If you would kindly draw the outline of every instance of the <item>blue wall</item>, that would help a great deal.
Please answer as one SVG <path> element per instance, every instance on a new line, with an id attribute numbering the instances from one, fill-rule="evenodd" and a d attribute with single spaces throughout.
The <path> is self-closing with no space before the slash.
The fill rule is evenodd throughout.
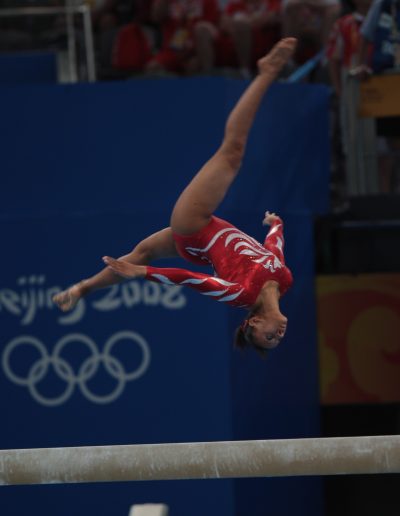
<path id="1" fill-rule="evenodd" d="M 8 54 L 0 53 L 0 84 L 19 84 L 46 83 L 53 84 L 57 82 L 57 54 L 54 52 L 33 52 L 23 53 L 15 52 Z"/>
<path id="2" fill-rule="evenodd" d="M 3 143 L 0 197 L 0 223 L 3 245 L 2 266 L 0 272 L 0 317 L 1 331 L 0 408 L 6 419 L 0 429 L 1 448 L 304 437 L 319 435 L 315 310 L 313 287 L 312 215 L 327 210 L 329 161 L 328 150 L 328 92 L 324 87 L 301 85 L 275 85 L 268 94 L 252 132 L 242 173 L 218 213 L 260 240 L 265 236 L 261 221 L 265 209 L 276 210 L 286 219 L 286 259 L 295 276 L 295 285 L 283 300 L 283 311 L 289 318 L 288 334 L 281 346 L 263 362 L 255 353 L 242 353 L 231 348 L 232 333 L 244 314 L 186 290 L 133 280 L 87 299 L 70 314 L 60 314 L 48 300 L 53 292 L 100 269 L 103 254 L 121 255 L 149 233 L 168 225 L 169 214 L 177 195 L 220 143 L 226 116 L 246 83 L 215 78 L 186 80 L 142 81 L 72 86 L 5 86 L 1 88 L 0 138 Z M 150 501 L 170 503 L 172 516 L 205 516 L 321 515 L 321 490 L 318 478 L 191 481 L 68 486 L 3 488 L 0 500 L 0 513 L 19 516 L 32 507 L 44 516 L 127 515 L 130 504 Z M 164 264 L 183 266 L 181 262 L 168 261 Z"/>

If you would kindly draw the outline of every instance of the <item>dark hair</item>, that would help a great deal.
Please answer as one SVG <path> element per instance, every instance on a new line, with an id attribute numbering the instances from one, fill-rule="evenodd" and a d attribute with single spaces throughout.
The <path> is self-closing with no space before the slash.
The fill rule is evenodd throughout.
<path id="1" fill-rule="evenodd" d="M 258 313 L 262 303 L 257 303 L 251 310 L 240 326 L 235 330 L 234 342 L 234 346 L 242 350 L 250 347 L 254 348 L 261 357 L 264 358 L 267 356 L 268 350 L 257 345 L 253 337 L 253 329 L 248 322 L 251 317 Z"/>
<path id="2" fill-rule="evenodd" d="M 252 335 L 253 331 L 252 327 L 247 324 L 246 326 L 242 325 L 237 328 L 235 332 L 234 345 L 238 348 L 242 350 L 253 347 L 261 357 L 264 358 L 268 355 L 268 350 L 256 344 L 254 340 Z M 244 324 L 245 322 L 249 319 L 245 319 Z"/>

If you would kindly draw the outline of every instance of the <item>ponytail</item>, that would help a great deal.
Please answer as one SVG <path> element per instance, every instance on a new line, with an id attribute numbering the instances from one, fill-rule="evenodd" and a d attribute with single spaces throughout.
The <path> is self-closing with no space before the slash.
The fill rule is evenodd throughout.
<path id="1" fill-rule="evenodd" d="M 262 304 L 257 304 L 259 305 L 254 306 L 242 323 L 235 331 L 234 338 L 234 346 L 242 350 L 251 347 L 255 348 L 257 352 L 261 357 L 265 358 L 268 352 L 268 350 L 256 345 L 253 340 L 252 328 L 249 324 L 249 320 L 252 316 L 256 314 Z"/>
<path id="2" fill-rule="evenodd" d="M 249 328 L 248 324 L 246 329 L 244 329 L 243 324 L 243 322 L 235 331 L 234 343 L 235 347 L 239 348 L 240 349 L 244 349 L 250 345 L 250 342 L 247 340 L 246 335 L 247 331 L 252 331 Z M 248 323 L 248 322 L 248 318 L 244 321 Z"/>

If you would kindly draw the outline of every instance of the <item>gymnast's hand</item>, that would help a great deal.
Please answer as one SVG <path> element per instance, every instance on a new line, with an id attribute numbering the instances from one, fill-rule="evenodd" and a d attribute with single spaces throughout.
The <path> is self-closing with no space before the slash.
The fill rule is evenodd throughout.
<path id="1" fill-rule="evenodd" d="M 265 226 L 266 225 L 271 225 L 276 221 L 280 220 L 279 216 L 274 213 L 270 213 L 269 211 L 266 211 L 265 214 L 262 224 Z"/>
<path id="2" fill-rule="evenodd" d="M 146 266 L 132 264 L 126 261 L 121 260 L 117 260 L 111 257 L 105 256 L 103 258 L 104 263 L 116 274 L 122 277 L 127 278 L 144 278 L 146 274 Z"/>

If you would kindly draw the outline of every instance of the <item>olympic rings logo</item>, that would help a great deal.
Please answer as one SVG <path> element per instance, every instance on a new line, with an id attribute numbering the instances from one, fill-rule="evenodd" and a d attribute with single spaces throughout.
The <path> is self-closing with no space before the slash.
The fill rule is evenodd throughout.
<path id="1" fill-rule="evenodd" d="M 66 335 L 57 342 L 50 356 L 44 344 L 37 338 L 27 335 L 17 337 L 8 342 L 3 353 L 2 360 L 3 369 L 8 379 L 18 385 L 27 387 L 32 397 L 40 404 L 53 407 L 65 403 L 71 396 L 77 385 L 81 392 L 89 401 L 99 404 L 105 404 L 113 402 L 122 394 L 127 382 L 136 380 L 146 373 L 150 363 L 150 349 L 145 339 L 136 332 L 128 331 L 120 331 L 110 337 L 107 341 L 102 352 L 98 350 L 96 343 L 87 335 L 76 333 Z M 127 372 L 123 363 L 112 354 L 114 346 L 123 340 L 128 340 L 138 346 L 141 352 L 141 361 L 137 368 L 132 371 Z M 16 373 L 11 366 L 11 358 L 16 349 L 30 345 L 40 354 L 40 358 L 35 361 L 30 367 L 28 373 L 24 376 Z M 105 371 L 116 381 L 116 385 L 111 392 L 105 395 L 100 395 L 91 391 L 87 383 L 98 372 L 100 364 L 104 367 Z M 47 397 L 39 392 L 38 385 L 44 378 L 50 370 L 50 365 L 54 372 L 66 385 L 64 391 L 56 397 Z M 62 355 L 63 350 L 71 343 L 75 345 L 80 342 L 90 352 L 90 356 L 83 361 L 76 374 L 72 366 Z"/>

